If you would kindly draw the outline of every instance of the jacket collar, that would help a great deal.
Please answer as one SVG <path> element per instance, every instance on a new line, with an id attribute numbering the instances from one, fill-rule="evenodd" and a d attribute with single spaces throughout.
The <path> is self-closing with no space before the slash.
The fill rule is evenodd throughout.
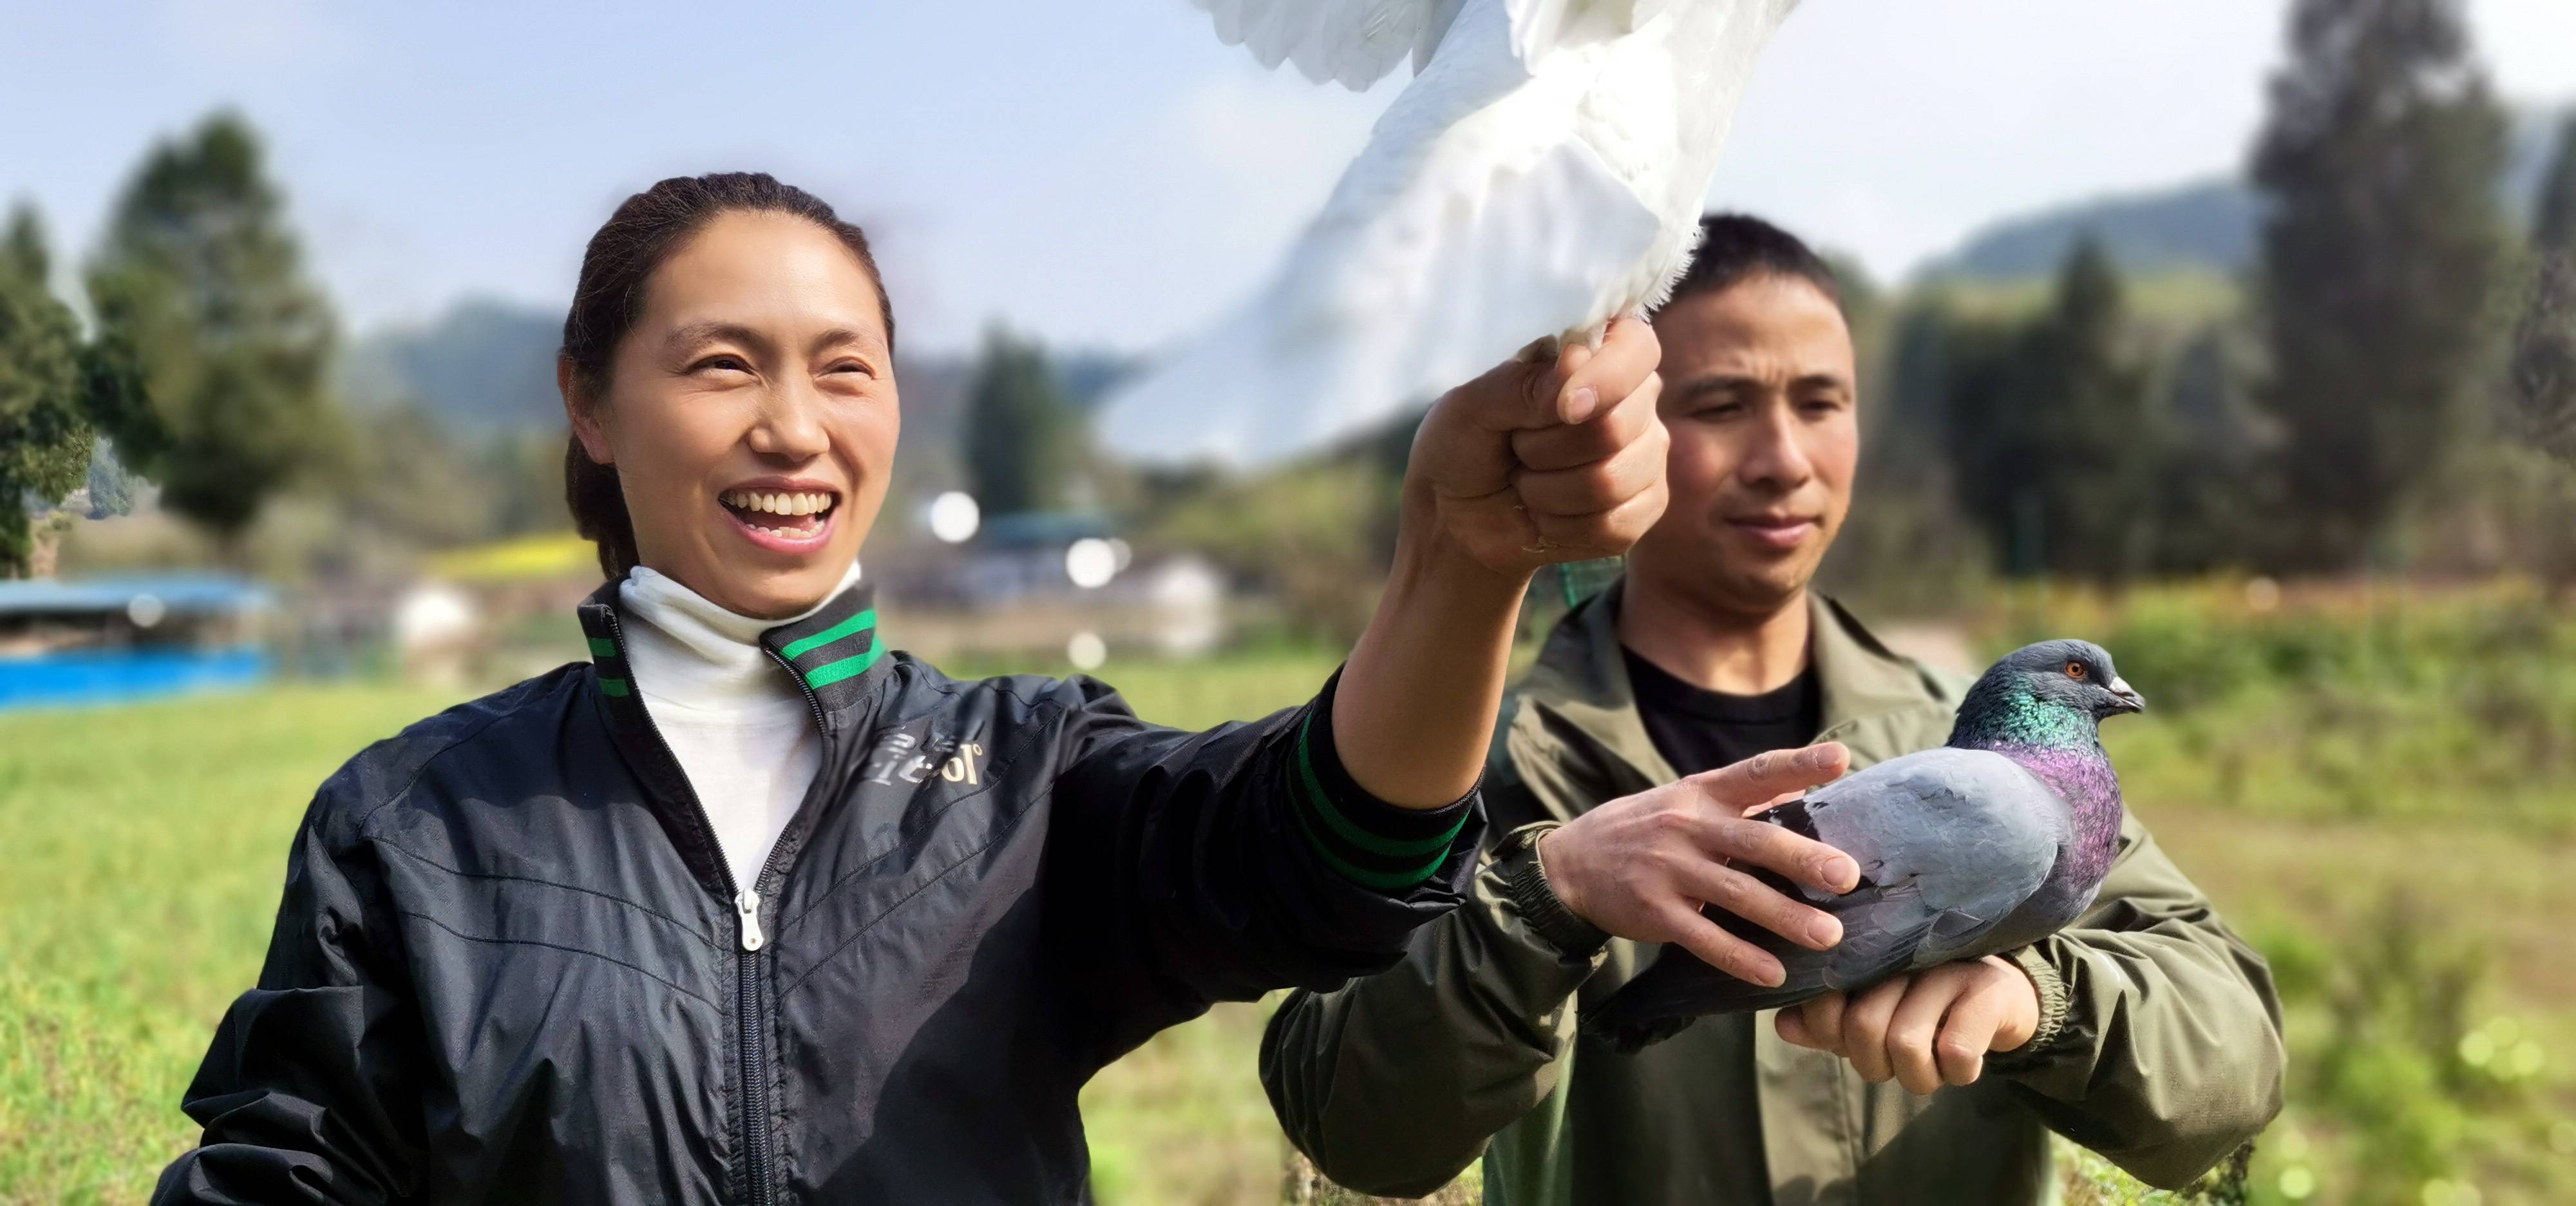
<path id="1" fill-rule="evenodd" d="M 700 882 L 721 896 L 727 880 L 724 857 L 696 804 L 696 793 L 656 727 L 632 681 L 622 629 L 619 582 L 610 581 L 586 598 L 576 609 L 594 665 L 595 700 L 602 708 L 612 740 L 646 789 L 659 820 Z M 794 678 L 810 703 L 826 744 L 858 718 L 858 705 L 870 699 L 891 672 L 877 624 L 872 584 L 862 581 L 805 618 L 764 631 L 760 643 Z"/>
<path id="2" fill-rule="evenodd" d="M 1570 612 L 1552 632 L 1518 694 L 1521 707 L 1538 710 L 1542 719 L 1579 735 L 1611 764 L 1601 768 L 1613 781 L 1601 785 L 1621 795 L 1672 781 L 1679 777 L 1653 745 L 1639 713 L 1617 634 L 1617 617 L 1626 585 L 1623 577 Z M 1954 704 L 1959 694 L 1950 678 L 1891 651 L 1840 603 L 1810 589 L 1810 654 L 1821 692 L 1821 737 L 1833 737 L 1877 716 L 1930 704 Z"/>
<path id="3" fill-rule="evenodd" d="M 765 630 L 760 639 L 762 646 L 791 671 L 798 684 L 814 701 L 821 718 L 836 718 L 868 696 L 885 675 L 885 647 L 879 629 L 873 582 L 862 580 L 802 619 Z M 827 719 L 826 729 L 837 727 Z"/>
<path id="4" fill-rule="evenodd" d="M 1598 769 L 1609 778 L 1604 799 L 1672 781 L 1679 777 L 1653 745 L 1640 717 L 1616 632 L 1616 620 L 1626 584 L 1623 577 L 1574 608 L 1558 624 L 1543 644 L 1538 660 L 1517 694 L 1520 708 L 1537 713 L 1552 728 L 1565 728 L 1585 739 L 1608 764 Z"/>
<path id="5" fill-rule="evenodd" d="M 759 642 L 812 703 L 818 720 L 828 732 L 839 727 L 837 720 L 849 707 L 865 699 L 884 676 L 886 648 L 879 630 L 873 583 L 862 581 L 836 596 L 810 615 L 763 631 Z M 620 582 L 604 583 L 578 606 L 578 614 L 596 670 L 597 686 L 614 711 L 640 713 L 641 703 L 634 691 L 621 624 Z"/>

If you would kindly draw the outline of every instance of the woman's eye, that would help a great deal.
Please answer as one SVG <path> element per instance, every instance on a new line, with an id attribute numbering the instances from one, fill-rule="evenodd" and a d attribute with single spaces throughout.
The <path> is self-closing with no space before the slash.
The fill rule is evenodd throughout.
<path id="1" fill-rule="evenodd" d="M 724 354 L 703 358 L 691 367 L 692 372 L 718 371 L 746 373 L 750 371 L 748 364 L 738 356 Z"/>
<path id="2" fill-rule="evenodd" d="M 874 373 L 872 368 L 864 362 L 855 360 L 846 360 L 833 363 L 825 371 L 830 374 L 856 374 L 873 377 Z"/>

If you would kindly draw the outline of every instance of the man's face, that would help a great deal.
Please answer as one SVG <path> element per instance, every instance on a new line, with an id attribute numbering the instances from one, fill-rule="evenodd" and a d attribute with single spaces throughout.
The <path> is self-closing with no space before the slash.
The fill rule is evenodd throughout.
<path id="1" fill-rule="evenodd" d="M 1630 554 L 1630 571 L 1654 589 L 1674 591 L 1707 608 L 1738 614 L 1765 615 L 1792 601 L 1806 585 L 1846 517 L 1859 450 L 1854 349 L 1839 307 L 1817 286 L 1795 278 L 1766 275 L 1669 305 L 1654 320 L 1663 351 L 1660 414 L 1671 436 L 1668 509 Z"/>

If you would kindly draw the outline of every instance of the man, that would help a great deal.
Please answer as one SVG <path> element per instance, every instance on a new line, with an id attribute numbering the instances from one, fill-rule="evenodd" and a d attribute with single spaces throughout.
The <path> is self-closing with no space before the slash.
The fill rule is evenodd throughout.
<path id="1" fill-rule="evenodd" d="M 1805 882 L 1850 887 L 1851 861 L 1741 817 L 1784 792 L 1945 740 L 1965 681 L 1897 655 L 1808 582 L 1846 517 L 1858 452 L 1854 355 L 1830 269 L 1793 236 L 1748 217 L 1711 218 L 1696 264 L 1658 315 L 1670 504 L 1612 587 L 1566 616 L 1511 701 L 1490 762 L 1487 798 L 1497 842 L 1466 906 L 1417 934 L 1394 971 L 1286 1001 L 1265 1035 L 1262 1074 L 1284 1129 L 1330 1178 L 1367 1193 L 1426 1194 L 1485 1153 L 1486 1201 L 1511 1206 L 1599 1203 L 2039 1202 L 2051 1196 L 2050 1130 L 2069 1136 L 2157 1186 L 2185 1184 L 2259 1131 L 2278 1109 L 2283 1056 L 2269 972 L 2132 816 L 2096 905 L 2065 932 L 2009 956 L 1958 964 L 1774 1014 L 1710 1017 L 1631 1057 L 1575 1034 L 1577 1020 L 1675 941 L 1737 976 L 1778 983 L 1778 961 L 1723 932 L 1698 911 L 1704 901 L 1819 949 L 1840 937 L 1833 922 L 1723 862 L 1754 862 Z"/>

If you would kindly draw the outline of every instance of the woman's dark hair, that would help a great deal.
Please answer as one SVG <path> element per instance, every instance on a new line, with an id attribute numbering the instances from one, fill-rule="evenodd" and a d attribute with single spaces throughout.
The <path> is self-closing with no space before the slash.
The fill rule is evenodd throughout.
<path id="1" fill-rule="evenodd" d="M 651 276 L 677 249 L 715 217 L 730 212 L 770 212 L 806 219 L 837 237 L 859 261 L 877 291 L 889 354 L 893 347 L 895 322 L 882 277 L 861 227 L 843 220 L 821 199 L 764 173 L 719 173 L 666 179 L 626 199 L 587 244 L 558 356 L 571 367 L 578 405 L 595 405 L 606 398 L 617 347 L 639 319 Z M 569 440 L 565 462 L 566 500 L 578 533 L 596 544 L 602 570 L 611 581 L 622 579 L 639 561 L 636 539 L 615 467 L 591 461 L 577 436 Z"/>

